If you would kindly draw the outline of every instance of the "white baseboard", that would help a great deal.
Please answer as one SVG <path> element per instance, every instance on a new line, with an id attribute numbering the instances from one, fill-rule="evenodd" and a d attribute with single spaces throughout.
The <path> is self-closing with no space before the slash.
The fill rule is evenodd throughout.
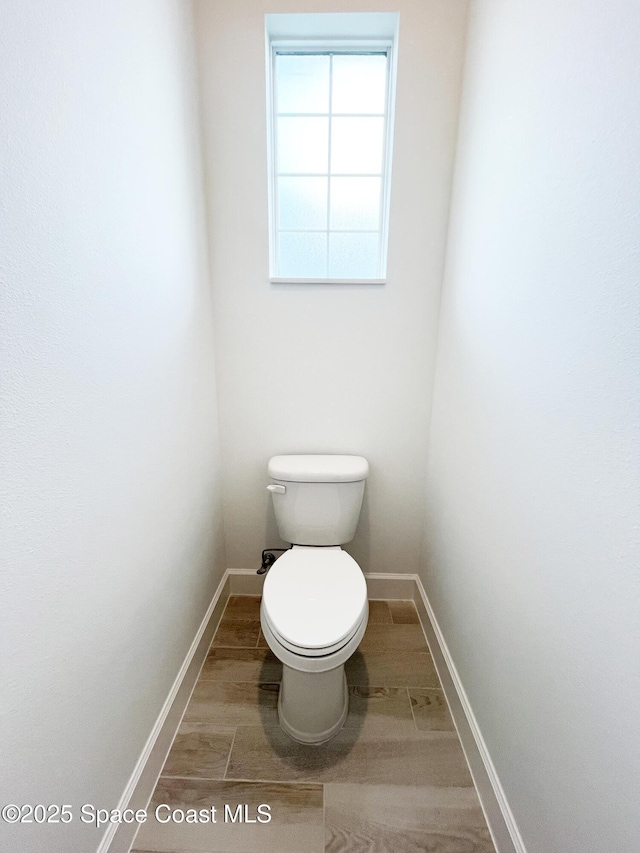
<path id="1" fill-rule="evenodd" d="M 424 587 L 419 577 L 414 574 L 415 592 L 413 597 L 456 728 L 458 732 L 494 843 L 497 853 L 526 853 L 526 849 L 470 703 Z"/>
<path id="2" fill-rule="evenodd" d="M 392 599 L 412 599 L 414 595 L 415 581 L 412 575 L 392 573 L 365 573 L 369 598 L 375 599 L 379 598 Z M 260 595 L 266 575 L 257 575 L 255 569 L 234 568 L 228 570 L 230 578 L 230 594 Z"/>
<path id="3" fill-rule="evenodd" d="M 415 574 L 365 573 L 369 598 L 413 599 L 459 736 L 461 741 L 497 853 L 527 853 L 524 844 L 455 665 L 420 578 Z M 146 808 L 193 690 L 212 639 L 230 595 L 261 595 L 265 575 L 257 575 L 254 569 L 227 569 L 216 591 L 119 802 L 117 809 Z M 96 853 L 128 853 L 138 825 L 110 824 Z"/>
<path id="4" fill-rule="evenodd" d="M 255 569 L 233 568 L 227 570 L 230 580 L 230 595 L 261 595 L 266 574 L 258 575 Z"/>
<path id="5" fill-rule="evenodd" d="M 365 573 L 365 577 L 367 585 L 368 595 L 369 599 L 409 599 L 413 598 L 415 584 L 412 576 L 404 574 L 390 573 Z"/>
<path id="6" fill-rule="evenodd" d="M 230 593 L 231 577 L 228 569 L 221 580 L 150 734 L 117 806 L 120 811 L 126 808 L 143 809 L 147 806 L 200 672 Z M 96 853 L 128 853 L 138 828 L 138 824 L 109 824 Z"/>

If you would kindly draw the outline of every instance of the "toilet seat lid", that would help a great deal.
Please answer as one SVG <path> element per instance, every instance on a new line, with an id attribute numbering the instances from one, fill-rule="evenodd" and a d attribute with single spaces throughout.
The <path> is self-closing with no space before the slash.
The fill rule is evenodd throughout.
<path id="1" fill-rule="evenodd" d="M 268 572 L 263 589 L 263 605 L 271 627 L 281 638 L 302 649 L 326 649 L 353 635 L 354 630 L 363 618 L 367 605 L 367 591 L 364 576 L 356 561 L 339 547 L 313 547 L 295 546 L 280 557 Z"/>

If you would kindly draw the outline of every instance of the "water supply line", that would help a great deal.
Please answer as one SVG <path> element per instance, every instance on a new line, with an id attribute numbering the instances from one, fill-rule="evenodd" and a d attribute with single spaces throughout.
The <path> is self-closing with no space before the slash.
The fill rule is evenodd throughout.
<path id="1" fill-rule="evenodd" d="M 267 548 L 262 551 L 261 566 L 257 571 L 258 576 L 264 574 L 269 570 L 276 560 L 276 556 L 271 552 L 278 551 L 285 552 L 291 548 Z"/>

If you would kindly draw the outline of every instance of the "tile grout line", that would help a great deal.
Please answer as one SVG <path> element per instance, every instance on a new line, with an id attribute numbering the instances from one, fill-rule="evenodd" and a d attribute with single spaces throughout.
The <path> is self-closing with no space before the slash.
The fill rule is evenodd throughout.
<path id="1" fill-rule="evenodd" d="M 281 684 L 281 681 L 266 680 L 258 679 L 250 680 L 228 679 L 212 679 L 206 678 L 202 680 L 203 684 L 251 684 Z M 430 688 L 422 688 L 426 690 Z M 354 686 L 361 686 L 359 685 L 351 685 Z"/>
<path id="2" fill-rule="evenodd" d="M 376 781 L 370 782 L 354 781 L 354 779 L 320 781 L 307 777 L 301 777 L 297 779 L 280 779 L 238 777 L 224 778 L 209 776 L 175 776 L 163 775 L 157 780 L 165 779 L 182 780 L 196 782 L 208 782 L 238 784 L 304 786 L 312 786 L 323 789 L 328 785 L 356 785 L 364 788 L 386 786 L 385 782 Z M 448 788 L 475 788 L 474 784 L 461 786 L 444 786 Z M 435 734 L 444 734 L 451 735 L 456 733 L 448 732 L 435 732 Z M 416 787 L 429 787 L 431 786 L 419 785 Z"/>
<path id="3" fill-rule="evenodd" d="M 413 704 L 411 700 L 411 696 L 409 691 L 410 689 L 407 685 L 406 689 L 413 721 L 416 732 L 420 731 L 418 728 L 413 708 Z"/>
<path id="4" fill-rule="evenodd" d="M 272 785 L 293 786 L 312 786 L 318 788 L 324 788 L 327 783 L 310 780 L 305 778 L 296 780 L 269 779 L 233 778 L 228 779 L 219 777 L 191 776 L 178 775 L 174 776 L 166 775 L 159 778 L 178 780 L 238 784 Z"/>
<path id="5" fill-rule="evenodd" d="M 228 770 L 230 762 L 232 751 L 234 746 L 237 733 L 238 726 L 235 726 L 234 732 L 230 747 L 225 769 L 223 776 L 223 780 L 226 780 Z"/>
<path id="6" fill-rule="evenodd" d="M 229 780 L 215 776 L 201 776 L 193 775 L 189 776 L 181 775 L 172 775 L 164 774 L 158 779 L 195 781 L 218 782 L 237 781 L 235 780 Z"/>
<path id="7" fill-rule="evenodd" d="M 347 686 L 360 688 L 367 687 L 384 687 L 402 690 L 406 688 L 411 689 L 428 691 L 433 690 L 444 692 L 442 687 L 437 685 L 426 685 L 422 684 L 408 685 L 405 683 L 389 683 L 388 679 L 386 684 L 378 683 L 364 683 L 348 681 Z M 201 684 L 233 684 L 272 685 L 280 685 L 282 681 L 263 680 L 259 679 L 249 680 L 227 679 L 203 679 Z"/>
<path id="8" fill-rule="evenodd" d="M 306 786 L 310 785 L 324 788 L 325 783 L 311 780 L 304 778 L 293 780 L 251 778 L 245 777 L 229 778 L 225 778 L 210 776 L 203 776 L 167 775 L 159 778 L 168 779 L 191 781 L 202 781 L 219 783 L 240 784 L 271 785 Z"/>

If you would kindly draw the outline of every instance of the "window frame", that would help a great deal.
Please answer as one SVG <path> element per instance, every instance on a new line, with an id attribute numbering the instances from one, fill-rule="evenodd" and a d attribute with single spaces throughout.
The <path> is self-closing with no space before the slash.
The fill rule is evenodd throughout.
<path id="1" fill-rule="evenodd" d="M 322 39 L 300 38 L 269 38 L 267 45 L 267 137 L 269 228 L 269 279 L 271 283 L 294 284 L 386 284 L 391 177 L 395 96 L 395 39 L 391 37 L 380 38 L 330 38 Z M 277 53 L 316 54 L 333 54 L 384 53 L 386 57 L 386 83 L 379 223 L 379 239 L 378 278 L 333 278 L 329 277 L 299 278 L 278 275 L 278 238 L 277 143 L 276 82 L 275 65 Z"/>

